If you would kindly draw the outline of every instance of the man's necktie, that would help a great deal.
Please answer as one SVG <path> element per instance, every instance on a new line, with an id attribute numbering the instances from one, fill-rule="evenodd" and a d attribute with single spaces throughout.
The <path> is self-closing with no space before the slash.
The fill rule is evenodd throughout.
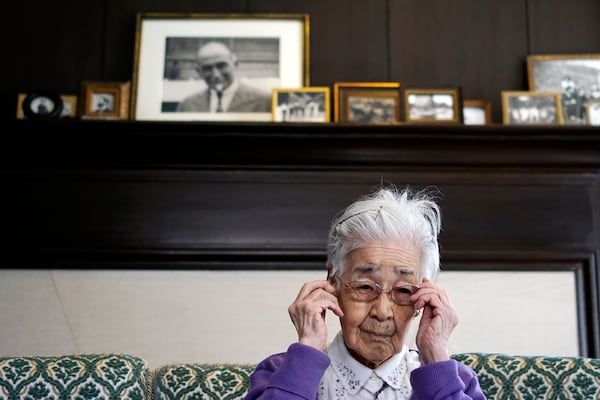
<path id="1" fill-rule="evenodd" d="M 216 112 L 223 112 L 222 101 L 222 91 L 217 91 L 217 96 L 218 102 Z"/>

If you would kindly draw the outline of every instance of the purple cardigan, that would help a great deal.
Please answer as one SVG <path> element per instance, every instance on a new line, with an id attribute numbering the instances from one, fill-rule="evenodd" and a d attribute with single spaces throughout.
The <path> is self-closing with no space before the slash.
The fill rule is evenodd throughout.
<path id="1" fill-rule="evenodd" d="M 287 352 L 273 355 L 260 362 L 250 377 L 251 387 L 244 400 L 281 400 L 316 399 L 316 394 L 321 379 L 330 362 L 329 357 L 324 353 L 314 348 L 298 343 L 294 343 L 289 347 Z M 469 399 L 486 400 L 485 396 L 481 390 L 476 374 L 470 368 L 454 360 L 451 360 L 424 365 L 411 372 L 411 382 L 413 389 L 412 399 L 419 400 L 439 399 L 444 400 L 465 400 Z"/>

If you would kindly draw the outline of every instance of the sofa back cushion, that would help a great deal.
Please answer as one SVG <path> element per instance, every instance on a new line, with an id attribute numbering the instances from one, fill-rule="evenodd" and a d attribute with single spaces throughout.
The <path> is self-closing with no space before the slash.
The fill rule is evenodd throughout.
<path id="1" fill-rule="evenodd" d="M 0 357 L 0 400 L 16 400 L 20 399 L 35 400 L 57 400 L 62 399 L 85 400 L 150 400 L 151 380 L 151 372 L 147 364 L 143 359 L 131 355 L 111 354 L 85 354 L 54 356 L 28 356 Z"/>
<path id="2" fill-rule="evenodd" d="M 249 388 L 250 376 L 256 365 L 244 364 L 234 364 L 190 363 L 184 364 L 163 365 L 154 371 L 154 400 L 180 400 L 225 399 L 230 400 L 243 399 Z"/>
<path id="3" fill-rule="evenodd" d="M 488 400 L 530 400 L 534 399 L 555 400 L 595 400 L 600 399 L 600 359 L 595 359 L 579 357 L 517 356 L 498 354 L 474 353 L 454 354 L 452 357 L 472 368 L 477 374 L 482 389 Z"/>

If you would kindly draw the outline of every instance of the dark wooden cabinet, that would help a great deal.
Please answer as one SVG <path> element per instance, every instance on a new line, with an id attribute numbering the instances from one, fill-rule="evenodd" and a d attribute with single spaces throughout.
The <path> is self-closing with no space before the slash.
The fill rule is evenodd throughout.
<path id="1" fill-rule="evenodd" d="M 55 121 L 8 120 L 4 122 L 3 151 L 0 172 L 2 189 L 3 233 L 0 255 L 3 268 L 146 268 L 275 269 L 322 269 L 325 259 L 325 240 L 330 219 L 347 203 L 382 182 L 436 191 L 443 211 L 442 268 L 450 270 L 569 270 L 576 274 L 582 353 L 599 356 L 599 346 L 600 166 L 600 129 L 591 127 L 541 126 L 382 125 L 253 123 L 201 123 L 61 120 Z"/>

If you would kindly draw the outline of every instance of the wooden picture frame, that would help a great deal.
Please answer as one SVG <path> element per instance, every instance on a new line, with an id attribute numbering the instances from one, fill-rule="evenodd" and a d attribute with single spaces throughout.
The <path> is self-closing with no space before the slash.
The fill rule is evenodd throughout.
<path id="1" fill-rule="evenodd" d="M 462 113 L 463 111 L 463 123 L 466 125 L 487 125 L 492 124 L 492 119 L 491 102 L 487 100 L 479 99 L 464 99 L 463 102 Z"/>
<path id="2" fill-rule="evenodd" d="M 130 82 L 83 81 L 81 85 L 80 106 L 79 116 L 83 119 L 110 119 L 125 120 L 129 118 Z"/>
<path id="3" fill-rule="evenodd" d="M 309 14 L 226 14 L 193 13 L 137 13 L 131 107 L 133 120 L 272 121 L 272 88 L 309 87 Z M 213 106 L 218 96 L 224 98 L 221 107 Z M 215 67 L 221 72 L 219 78 L 214 78 Z"/>
<path id="4" fill-rule="evenodd" d="M 77 106 L 77 95 L 72 95 L 60 94 L 59 96 L 62 102 L 62 108 L 60 114 L 57 118 L 76 118 L 78 109 Z M 24 102 L 28 95 L 27 93 L 19 93 L 17 97 L 17 102 L 16 119 L 22 119 L 26 118 L 23 108 Z"/>
<path id="5" fill-rule="evenodd" d="M 561 101 L 560 92 L 514 91 L 501 91 L 502 104 L 503 124 L 508 125 L 562 125 L 564 120 L 561 105 Z"/>
<path id="6" fill-rule="evenodd" d="M 392 82 L 336 82 L 333 87 L 334 103 L 334 122 L 343 122 L 373 124 L 390 124 L 399 123 L 401 119 L 401 100 L 399 91 L 400 83 Z"/>
<path id="7" fill-rule="evenodd" d="M 330 121 L 330 87 L 305 87 L 296 89 L 286 88 L 273 88 L 272 99 L 273 122 L 320 122 L 324 123 Z"/>
<path id="8" fill-rule="evenodd" d="M 565 125 L 585 125 L 585 103 L 591 99 L 600 99 L 600 54 L 547 54 L 545 55 L 529 55 L 526 59 L 529 90 L 547 92 L 559 92 L 561 96 L 563 119 Z"/>
<path id="9" fill-rule="evenodd" d="M 462 100 L 460 87 L 454 86 L 448 88 L 436 87 L 429 88 L 423 87 L 405 86 L 402 90 L 402 98 L 404 106 L 403 111 L 404 121 L 408 123 L 462 123 L 463 119 L 462 108 Z"/>
<path id="10" fill-rule="evenodd" d="M 600 126 L 600 99 L 593 99 L 587 101 L 585 105 L 586 124 L 592 126 Z"/>

